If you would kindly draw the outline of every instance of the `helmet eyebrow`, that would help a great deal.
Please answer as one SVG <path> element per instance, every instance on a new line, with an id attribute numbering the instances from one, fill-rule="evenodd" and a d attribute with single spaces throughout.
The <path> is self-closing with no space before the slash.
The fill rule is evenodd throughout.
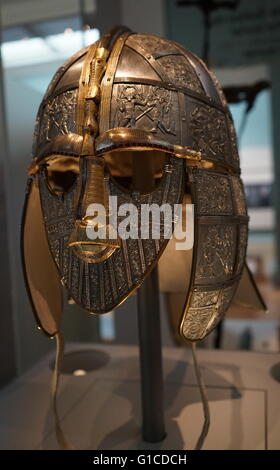
<path id="1" fill-rule="evenodd" d="M 124 152 L 130 150 L 146 151 L 147 150 L 160 150 L 173 155 L 178 158 L 185 160 L 187 165 L 208 168 L 214 168 L 231 173 L 239 174 L 239 170 L 225 162 L 218 162 L 215 160 L 210 158 L 201 151 L 196 150 L 189 146 L 185 146 L 173 144 L 150 132 L 143 129 L 131 128 L 116 128 L 103 132 L 96 140 L 96 155 L 102 155 L 109 152 Z"/>
<path id="2" fill-rule="evenodd" d="M 150 132 L 143 129 L 121 127 L 112 129 L 105 132 L 98 137 L 96 141 L 96 153 L 100 155 L 109 151 L 119 150 L 117 151 L 126 150 L 142 150 L 151 150 L 158 149 L 174 155 L 178 157 L 197 161 L 201 161 L 201 152 L 193 149 L 187 146 L 172 144 Z"/>
<path id="3" fill-rule="evenodd" d="M 32 162 L 28 170 L 28 174 L 31 176 L 37 173 L 41 164 L 45 162 L 48 157 L 52 155 L 58 155 L 76 157 L 80 157 L 83 141 L 83 137 L 80 135 L 72 133 L 68 133 L 70 134 L 60 135 L 56 137 L 50 142 L 45 145 L 40 151 L 37 156 Z"/>

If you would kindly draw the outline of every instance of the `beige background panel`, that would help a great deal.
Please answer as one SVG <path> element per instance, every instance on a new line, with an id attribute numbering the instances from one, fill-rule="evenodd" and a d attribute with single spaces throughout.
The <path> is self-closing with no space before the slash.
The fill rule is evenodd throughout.
<path id="1" fill-rule="evenodd" d="M 33 302 L 42 327 L 48 334 L 52 335 L 58 331 L 62 312 L 62 302 L 60 278 L 56 267 L 50 252 L 45 230 L 41 207 L 39 190 L 33 181 L 28 200 L 24 223 L 24 240 L 23 245 L 26 275 Z"/>
<path id="2" fill-rule="evenodd" d="M 159 261 L 159 283 L 161 291 L 171 293 L 186 293 L 189 285 L 192 263 L 192 250 L 194 236 L 193 213 L 193 207 L 191 204 L 191 200 L 189 195 L 185 195 L 182 204 L 182 230 L 186 232 L 186 241 L 182 240 L 180 236 L 181 232 L 176 232 L 176 227 L 172 237 L 169 242 Z M 176 233 L 179 233 L 179 237 L 176 239 Z M 183 249 L 184 246 L 192 249 Z M 187 209 L 185 204 L 189 204 Z M 176 249 L 180 247 L 182 249 Z"/>

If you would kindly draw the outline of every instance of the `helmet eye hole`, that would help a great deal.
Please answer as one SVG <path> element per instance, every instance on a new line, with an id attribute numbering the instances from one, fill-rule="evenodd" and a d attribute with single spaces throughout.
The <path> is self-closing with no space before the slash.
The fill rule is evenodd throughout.
<path id="1" fill-rule="evenodd" d="M 66 156 L 55 155 L 48 159 L 46 168 L 48 185 L 51 192 L 57 195 L 63 194 L 69 191 L 75 183 L 80 171 L 80 165 L 79 158 Z"/>
<path id="2" fill-rule="evenodd" d="M 121 151 L 115 151 L 105 154 L 104 158 L 111 175 L 122 189 L 129 192 L 136 190 L 141 193 L 145 193 L 145 185 L 141 184 L 141 182 L 153 177 L 155 186 L 159 183 L 163 175 L 165 166 L 168 160 L 166 153 L 158 150 L 123 150 Z"/>

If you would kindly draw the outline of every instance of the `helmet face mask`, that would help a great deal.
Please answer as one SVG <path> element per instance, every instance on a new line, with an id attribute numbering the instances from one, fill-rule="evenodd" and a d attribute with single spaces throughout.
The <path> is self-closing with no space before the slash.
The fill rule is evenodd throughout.
<path id="1" fill-rule="evenodd" d="M 132 239 L 122 240 L 114 251 L 111 246 L 104 247 L 102 251 L 89 253 L 91 245 L 80 246 L 84 243 L 74 243 L 69 246 L 69 241 L 73 239 L 73 230 L 85 214 L 79 213 L 79 201 L 85 197 L 87 179 L 83 176 L 84 168 L 80 172 L 70 190 L 59 195 L 53 194 L 45 168 L 41 169 L 38 175 L 39 185 L 46 229 L 51 251 L 57 265 L 64 284 L 74 301 L 88 311 L 95 313 L 103 313 L 112 310 L 124 300 L 135 288 L 139 286 L 148 272 L 155 264 L 158 258 L 168 241 L 163 236 L 163 229 L 160 239 Z M 116 214 L 120 212 L 120 206 L 133 204 L 141 214 L 141 205 L 156 203 L 160 206 L 164 203 L 167 185 L 174 187 L 169 197 L 170 204 L 175 204 L 181 201 L 184 185 L 183 161 L 170 156 L 167 171 L 163 170 L 163 176 L 153 190 L 149 194 L 131 190 L 128 182 L 128 189 L 108 172 L 104 179 L 107 189 L 107 194 L 116 198 L 116 206 L 112 208 Z M 118 225 L 125 219 L 125 215 L 119 215 L 117 221 Z M 75 239 L 80 240 L 78 235 Z"/>
<path id="2" fill-rule="evenodd" d="M 104 39 L 74 56 L 55 76 L 46 93 L 38 113 L 34 145 L 34 156 L 30 172 L 40 193 L 41 206 L 50 253 L 58 270 L 60 279 L 76 303 L 91 313 L 104 313 L 115 309 L 138 287 L 157 263 L 169 240 L 164 231 L 164 223 L 159 218 L 159 237 L 153 238 L 149 221 L 139 220 L 134 228 L 138 237 L 121 238 L 117 228 L 124 223 L 127 216 L 123 208 L 135 207 L 139 215 L 143 206 L 181 204 L 186 193 L 194 206 L 194 240 L 188 290 L 179 328 L 181 336 L 192 341 L 203 339 L 216 325 L 226 311 L 236 291 L 245 261 L 248 221 L 233 124 L 225 99 L 215 79 L 200 59 L 173 42 L 150 35 L 135 34 L 124 31 L 114 37 Z M 96 211 L 91 204 L 105 207 L 105 217 L 102 223 L 96 222 Z M 170 226 L 170 234 L 174 228 L 176 216 L 173 211 Z M 88 234 L 100 229 L 102 234 L 94 239 Z"/>

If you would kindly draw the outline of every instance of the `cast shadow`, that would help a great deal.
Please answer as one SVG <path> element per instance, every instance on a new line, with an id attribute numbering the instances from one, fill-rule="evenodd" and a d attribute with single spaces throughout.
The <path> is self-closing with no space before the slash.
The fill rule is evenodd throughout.
<path id="1" fill-rule="evenodd" d="M 174 450 L 188 448 L 188 443 L 184 439 L 178 421 L 179 414 L 188 406 L 201 402 L 199 391 L 194 378 L 194 370 L 192 364 L 187 360 L 182 359 L 178 360 L 164 359 L 164 370 L 167 371 L 164 378 L 164 404 L 166 431 L 167 435 L 163 441 L 156 443 L 147 443 L 142 439 L 141 424 L 141 394 L 139 382 L 135 378 L 135 369 L 139 369 L 137 356 L 133 356 L 114 363 L 116 370 L 122 367 L 125 372 L 125 378 L 114 388 L 112 399 L 106 401 L 102 408 L 97 411 L 91 429 L 88 449 L 108 450 L 125 448 L 142 450 L 147 449 L 170 449 Z M 200 367 L 206 384 L 211 414 L 211 402 L 223 400 L 238 400 L 231 418 L 231 441 L 228 449 L 240 449 L 242 444 L 241 395 L 242 383 L 238 367 L 234 365 L 200 363 Z M 130 416 L 125 422 L 111 431 L 103 438 L 99 437 L 98 427 L 104 418 L 104 411 L 110 418 L 110 413 L 114 414 L 113 403 L 115 397 L 126 404 L 130 411 Z M 41 446 L 42 449 L 50 448 L 48 444 L 48 438 L 53 431 L 52 409 L 50 409 L 46 417 L 44 434 L 45 438 Z M 94 392 L 92 388 L 97 385 L 99 380 L 93 382 L 93 370 L 91 382 L 87 384 L 84 391 L 72 408 L 85 398 L 86 394 L 93 393 L 90 412 L 94 407 Z M 74 356 L 80 360 L 75 362 L 76 369 L 85 369 L 85 362 L 83 362 L 83 354 L 76 351 Z M 100 354 L 97 360 L 99 367 L 105 367 L 110 359 Z M 64 395 L 69 393 L 68 386 L 60 393 L 59 401 L 63 403 Z M 86 350 L 86 362 L 90 362 L 90 355 L 99 349 Z M 220 373 L 226 369 L 231 380 L 224 379 Z M 66 414 L 62 418 L 62 428 L 63 422 Z M 102 378 L 104 380 L 118 380 Z M 81 415 L 81 427 L 83 418 Z"/>

